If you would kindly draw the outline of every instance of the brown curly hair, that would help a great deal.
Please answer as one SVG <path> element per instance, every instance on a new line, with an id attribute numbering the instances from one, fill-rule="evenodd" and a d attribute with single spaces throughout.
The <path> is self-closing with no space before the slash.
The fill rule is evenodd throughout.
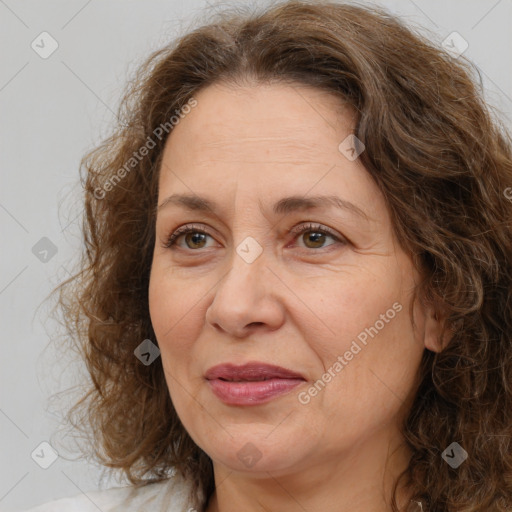
<path id="1" fill-rule="evenodd" d="M 424 351 L 415 399 L 402 429 L 413 456 L 393 488 L 393 511 L 399 510 L 395 496 L 399 481 L 405 482 L 414 499 L 423 501 L 430 512 L 504 511 L 512 502 L 512 243 L 512 142 L 508 131 L 483 98 L 481 77 L 477 87 L 472 63 L 450 55 L 382 8 L 328 2 L 286 1 L 259 12 L 223 11 L 214 19 L 152 54 L 138 71 L 123 98 L 119 112 L 120 123 L 113 135 L 83 157 L 80 177 L 85 192 L 84 247 L 78 272 L 55 289 L 71 338 L 85 360 L 91 379 L 90 389 L 67 414 L 73 425 L 91 433 L 91 449 L 104 466 L 122 471 L 135 486 L 166 478 L 174 467 L 209 498 L 214 489 L 212 460 L 189 437 L 172 406 L 160 359 L 145 367 L 133 354 L 143 339 L 156 340 L 148 310 L 148 286 L 155 236 L 155 212 L 161 157 L 173 114 L 176 119 L 194 95 L 212 83 L 245 81 L 300 83 L 328 91 L 354 107 L 358 115 L 354 134 L 366 145 L 360 160 L 384 194 L 398 239 L 424 277 L 416 295 L 435 307 L 452 337 L 440 352 Z M 470 456 L 456 471 L 443 461 L 440 453 L 455 440 Z M 152 146 L 142 157 L 139 148 Z"/>

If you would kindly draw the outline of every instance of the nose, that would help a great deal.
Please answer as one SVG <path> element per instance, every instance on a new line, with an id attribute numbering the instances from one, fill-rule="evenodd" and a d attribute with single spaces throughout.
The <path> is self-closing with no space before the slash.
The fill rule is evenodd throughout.
<path id="1" fill-rule="evenodd" d="M 268 259 L 263 251 L 256 260 L 249 263 L 234 250 L 230 268 L 217 284 L 214 294 L 213 300 L 206 313 L 206 323 L 215 329 L 236 338 L 243 338 L 257 331 L 267 331 L 277 330 L 283 323 L 285 318 L 284 303 L 277 290 L 284 290 L 283 286 L 268 266 Z"/>

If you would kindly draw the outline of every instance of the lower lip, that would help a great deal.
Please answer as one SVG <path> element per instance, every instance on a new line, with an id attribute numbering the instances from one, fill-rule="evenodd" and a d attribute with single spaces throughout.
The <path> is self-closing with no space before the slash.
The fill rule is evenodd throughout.
<path id="1" fill-rule="evenodd" d="M 224 402 L 229 405 L 256 405 L 267 402 L 275 398 L 288 392 L 305 381 L 301 379 L 291 379 L 275 378 L 263 381 L 251 381 L 233 382 L 214 379 L 208 381 L 214 394 Z"/>

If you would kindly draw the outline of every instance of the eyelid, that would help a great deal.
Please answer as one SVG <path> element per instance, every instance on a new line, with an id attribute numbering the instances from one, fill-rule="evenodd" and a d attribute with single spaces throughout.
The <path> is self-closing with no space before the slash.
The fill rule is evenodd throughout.
<path id="1" fill-rule="evenodd" d="M 342 242 L 344 238 L 335 231 L 328 227 L 316 222 L 310 221 L 304 221 L 296 226 L 295 226 L 289 230 L 290 233 L 299 234 L 308 231 L 320 231 L 325 233 Z"/>

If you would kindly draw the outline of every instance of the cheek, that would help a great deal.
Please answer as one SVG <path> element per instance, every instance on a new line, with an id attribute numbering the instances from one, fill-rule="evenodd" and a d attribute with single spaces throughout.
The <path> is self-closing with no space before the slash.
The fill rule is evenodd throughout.
<path id="1" fill-rule="evenodd" d="M 164 350 L 174 350 L 178 351 L 181 346 L 194 338 L 191 331 L 197 327 L 197 319 L 201 312 L 202 303 L 201 299 L 203 294 L 194 283 L 182 282 L 169 274 L 161 271 L 157 268 L 152 270 L 148 292 L 149 309 L 152 325 L 158 340 Z"/>
<path id="2" fill-rule="evenodd" d="M 152 272 L 148 292 L 149 308 L 151 320 L 161 354 L 161 360 L 168 389 L 175 408 L 180 416 L 190 405 L 187 401 L 196 394 L 195 385 L 190 378 L 190 370 L 193 359 L 194 340 L 198 337 L 198 316 L 201 305 L 192 286 L 177 286 L 176 280 L 168 277 L 161 277 L 157 271 Z"/>
<path id="3" fill-rule="evenodd" d="M 308 296 L 317 308 L 314 322 L 302 321 L 301 330 L 322 366 L 317 368 L 315 377 L 327 382 L 319 394 L 324 396 L 319 400 L 342 416 L 349 413 L 364 418 L 369 414 L 388 415 L 387 406 L 394 410 L 398 396 L 405 398 L 413 384 L 423 351 L 422 345 L 415 338 L 409 316 L 410 295 L 400 288 L 401 276 L 390 270 L 387 274 L 367 273 L 345 274 L 343 279 L 321 282 Z M 346 405 L 339 409 L 340 401 Z"/>
<path id="4" fill-rule="evenodd" d="M 160 279 L 157 274 L 153 274 L 150 283 L 148 294 L 150 317 L 160 351 L 161 360 L 167 385 L 173 402 L 179 401 L 179 394 L 180 384 L 186 380 L 193 343 L 196 335 L 193 331 L 193 324 L 191 320 L 194 314 L 194 308 L 191 308 L 187 299 L 187 294 L 177 290 L 175 286 L 170 279 Z"/>
<path id="5" fill-rule="evenodd" d="M 291 285 L 301 300 L 295 307 L 294 318 L 300 322 L 300 328 L 309 342 L 313 344 L 315 350 L 335 358 L 349 349 L 352 341 L 360 335 L 361 342 L 370 336 L 364 331 L 378 322 L 378 330 L 384 332 L 399 314 L 393 306 L 394 303 L 400 303 L 403 309 L 403 298 L 397 285 L 399 278 L 395 280 L 391 272 L 378 274 L 378 269 L 369 270 L 354 266 L 339 273 L 334 279 L 330 276 L 304 281 L 297 281 Z M 385 315 L 389 323 L 382 323 L 380 315 Z"/>

